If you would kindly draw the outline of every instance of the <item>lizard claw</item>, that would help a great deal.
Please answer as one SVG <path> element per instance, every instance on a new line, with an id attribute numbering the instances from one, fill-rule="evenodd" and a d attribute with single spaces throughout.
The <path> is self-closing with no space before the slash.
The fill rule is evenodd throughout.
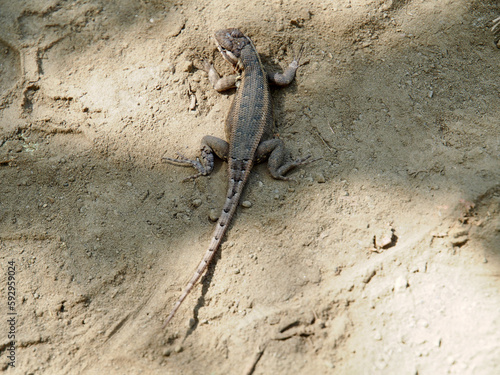
<path id="1" fill-rule="evenodd" d="M 202 172 L 200 172 L 196 174 L 185 178 L 181 181 L 184 182 L 193 181 L 199 177 L 205 175 L 207 175 Z"/>
<path id="2" fill-rule="evenodd" d="M 190 166 L 196 169 L 199 173 L 183 179 L 183 182 L 193 180 L 201 176 L 209 175 L 210 171 L 200 162 L 200 159 L 192 160 L 187 158 L 181 154 L 177 152 L 177 159 L 172 158 L 168 157 L 164 157 L 161 159 L 168 163 L 176 165 L 186 166 Z"/>
<path id="3" fill-rule="evenodd" d="M 199 68 L 207 73 L 213 68 L 213 65 L 211 61 L 207 59 L 202 59 L 201 62 L 202 66 Z"/>
<path id="4" fill-rule="evenodd" d="M 287 172 L 294 168 L 322 159 L 322 157 L 311 159 L 312 155 L 305 156 L 307 157 L 297 159 L 293 161 L 281 166 L 277 171 L 271 171 L 272 174 L 275 179 L 278 179 L 288 181 L 292 181 L 297 182 L 295 179 L 284 176 Z"/>
<path id="5" fill-rule="evenodd" d="M 305 48 L 305 44 L 302 44 L 299 49 L 298 53 L 295 54 L 294 61 L 296 61 L 298 67 L 302 66 L 308 63 L 308 61 L 304 63 L 300 64 L 300 59 L 301 59 L 306 47 Z"/>
<path id="6" fill-rule="evenodd" d="M 322 157 L 318 157 L 313 159 L 311 159 L 312 155 L 307 155 L 306 157 L 298 159 L 291 163 L 295 166 L 298 166 L 308 164 L 316 161 L 322 159 Z"/>
<path id="7" fill-rule="evenodd" d="M 162 160 L 168 163 L 175 164 L 187 165 L 190 164 L 195 161 L 190 160 L 181 154 L 180 153 L 176 153 L 177 157 L 178 158 L 162 157 Z"/>

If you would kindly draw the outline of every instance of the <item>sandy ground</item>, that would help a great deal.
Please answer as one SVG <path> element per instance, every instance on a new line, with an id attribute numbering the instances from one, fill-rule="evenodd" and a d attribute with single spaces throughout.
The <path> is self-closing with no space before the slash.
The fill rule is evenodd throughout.
<path id="1" fill-rule="evenodd" d="M 203 1 L 14 1 L 0 0 L 0 314 L 0 371 L 10 374 L 500 374 L 500 52 L 489 29 L 500 12 L 499 1 L 443 0 Z M 272 180 L 265 165 L 255 167 L 243 197 L 252 207 L 240 207 L 214 264 L 165 329 L 163 322 L 207 248 L 214 225 L 209 218 L 219 213 L 224 199 L 227 172 L 220 162 L 211 177 L 181 182 L 194 172 L 160 162 L 163 155 L 197 155 L 200 139 L 207 134 L 223 136 L 223 122 L 232 98 L 213 91 L 198 62 L 211 58 L 220 72 L 229 73 L 232 69 L 218 56 L 209 35 L 224 27 L 239 27 L 252 38 L 268 70 L 285 68 L 301 45 L 307 46 L 304 63 L 291 87 L 273 91 L 277 135 L 285 141 L 292 155 L 324 158 L 291 174 L 297 183 Z M 9 312 L 15 312 L 15 368 L 10 367 Z M 8 311 L 9 262 L 15 265 L 15 305 Z"/>

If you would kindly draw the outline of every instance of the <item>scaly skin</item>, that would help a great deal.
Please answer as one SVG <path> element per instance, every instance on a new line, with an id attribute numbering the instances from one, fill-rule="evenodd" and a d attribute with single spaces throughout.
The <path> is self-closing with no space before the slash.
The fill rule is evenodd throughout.
<path id="1" fill-rule="evenodd" d="M 500 49 L 500 17 L 499 17 L 492 21 L 493 22 L 493 26 L 491 29 L 494 35 L 494 42 L 498 49 L 499 47 Z"/>
<path id="2" fill-rule="evenodd" d="M 210 174 L 214 165 L 214 154 L 228 162 L 229 180 L 225 203 L 215 228 L 210 245 L 203 258 L 165 322 L 164 326 L 168 324 L 180 306 L 207 268 L 220 245 L 236 209 L 244 187 L 254 163 L 268 159 L 268 167 L 273 178 L 287 180 L 285 174 L 294 167 L 311 162 L 310 156 L 290 162 L 285 163 L 285 150 L 283 142 L 278 139 L 272 139 L 273 120 L 271 99 L 268 80 L 280 86 L 287 86 L 294 78 L 299 62 L 297 57 L 282 74 L 268 75 L 251 40 L 236 29 L 226 29 L 215 32 L 216 44 L 223 57 L 232 64 L 241 77 L 232 76 L 221 78 L 210 63 L 205 63 L 205 68 L 212 84 L 218 92 L 234 87 L 239 78 L 240 83 L 226 119 L 226 136 L 229 142 L 210 136 L 205 136 L 202 141 L 200 159 L 190 160 L 180 156 L 180 159 L 162 158 L 168 162 L 193 167 L 199 172 L 188 179 Z"/>

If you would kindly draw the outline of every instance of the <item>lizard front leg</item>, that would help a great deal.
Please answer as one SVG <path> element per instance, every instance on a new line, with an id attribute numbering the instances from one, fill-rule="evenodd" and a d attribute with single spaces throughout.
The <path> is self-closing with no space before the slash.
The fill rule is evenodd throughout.
<path id="1" fill-rule="evenodd" d="M 255 161 L 259 163 L 267 159 L 268 161 L 268 168 L 274 179 L 289 180 L 291 179 L 285 176 L 285 174 L 292 169 L 299 166 L 310 163 L 321 158 L 311 159 L 311 155 L 305 156 L 307 157 L 297 159 L 293 161 L 285 163 L 285 157 L 286 155 L 284 143 L 281 139 L 270 139 L 260 143 L 256 151 Z"/>
<path id="2" fill-rule="evenodd" d="M 208 75 L 209 80 L 216 91 L 221 92 L 231 89 L 236 87 L 239 77 L 239 75 L 234 74 L 221 77 L 210 62 L 204 59 L 203 64 L 203 69 Z"/>
<path id="3" fill-rule="evenodd" d="M 204 136 L 202 139 L 200 148 L 201 152 L 199 157 L 194 160 L 189 159 L 179 154 L 177 159 L 167 157 L 163 157 L 162 160 L 169 163 L 184 166 L 190 166 L 196 169 L 198 173 L 185 179 L 186 180 L 191 180 L 201 176 L 209 175 L 213 171 L 214 165 L 214 155 L 217 155 L 221 160 L 227 161 L 229 152 L 229 145 L 225 140 L 212 136 Z"/>
<path id="4" fill-rule="evenodd" d="M 300 65 L 300 59 L 303 53 L 304 47 L 302 46 L 299 51 L 297 55 L 295 56 L 293 60 L 285 70 L 283 73 L 279 73 L 275 72 L 271 73 L 267 72 L 268 79 L 270 82 L 278 86 L 283 87 L 288 85 L 294 80 L 295 76 L 297 70 Z"/>

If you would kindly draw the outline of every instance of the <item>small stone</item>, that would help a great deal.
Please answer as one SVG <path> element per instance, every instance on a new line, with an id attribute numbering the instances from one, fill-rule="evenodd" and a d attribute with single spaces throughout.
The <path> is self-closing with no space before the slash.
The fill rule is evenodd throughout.
<path id="1" fill-rule="evenodd" d="M 170 356 L 171 352 L 171 349 L 167 348 L 163 350 L 162 355 L 167 357 Z"/>
<path id="2" fill-rule="evenodd" d="M 458 225 L 451 228 L 448 232 L 448 236 L 450 237 L 450 241 L 452 245 L 453 246 L 457 246 L 459 247 L 465 244 L 468 240 L 468 235 L 470 227 L 466 227 Z"/>
<path id="3" fill-rule="evenodd" d="M 428 328 L 429 324 L 425 319 L 419 319 L 417 323 L 419 327 L 424 328 Z"/>
<path id="4" fill-rule="evenodd" d="M 459 247 L 465 244 L 468 240 L 468 236 L 463 236 L 456 238 L 452 238 L 450 241 L 453 246 L 457 246 Z"/>
<path id="5" fill-rule="evenodd" d="M 373 267 L 372 269 L 368 269 L 365 273 L 364 278 L 363 276 L 362 282 L 366 284 L 370 282 L 371 279 L 375 276 L 376 272 L 376 271 Z"/>
<path id="6" fill-rule="evenodd" d="M 279 323 L 281 319 L 280 318 L 278 315 L 275 315 L 268 318 L 268 323 L 271 325 L 275 325 Z"/>
<path id="7" fill-rule="evenodd" d="M 316 174 L 315 175 L 315 179 L 317 182 L 318 183 L 325 183 L 326 181 L 325 177 L 322 173 L 318 173 Z"/>
<path id="8" fill-rule="evenodd" d="M 382 336 L 380 332 L 377 329 L 374 333 L 374 334 L 373 338 L 377 341 L 381 341 L 382 340 Z"/>
<path id="9" fill-rule="evenodd" d="M 219 219 L 220 213 L 219 211 L 215 209 L 211 209 L 209 213 L 209 217 L 210 221 L 215 222 Z"/>
<path id="10" fill-rule="evenodd" d="M 175 65 L 171 63 L 167 63 L 167 65 L 166 63 L 163 70 L 166 72 L 173 74 L 175 73 Z"/>
<path id="11" fill-rule="evenodd" d="M 179 64 L 179 70 L 183 72 L 188 72 L 188 73 L 193 71 L 194 66 L 192 61 L 189 61 L 185 60 Z"/>
<path id="12" fill-rule="evenodd" d="M 249 208 L 252 207 L 252 203 L 250 201 L 246 200 L 242 202 L 241 205 L 241 206 L 245 208 Z"/>
<path id="13" fill-rule="evenodd" d="M 387 367 L 387 363 L 385 362 L 383 358 L 381 358 L 376 361 L 375 360 L 375 365 L 377 369 L 382 370 L 386 368 Z"/>
<path id="14" fill-rule="evenodd" d="M 179 353 L 183 351 L 183 347 L 180 345 L 179 345 L 175 347 L 174 351 L 177 353 Z"/>
<path id="15" fill-rule="evenodd" d="M 448 235 L 449 236 L 453 238 L 457 238 L 468 235 L 469 229 L 468 227 L 453 227 L 453 228 L 449 230 Z"/>
<path id="16" fill-rule="evenodd" d="M 394 287 L 394 291 L 397 293 L 404 292 L 408 286 L 408 282 L 406 278 L 407 277 L 399 276 L 395 281 Z"/>
<path id="17" fill-rule="evenodd" d="M 324 363 L 326 367 L 330 369 L 334 369 L 335 367 L 334 363 L 330 361 L 325 360 Z"/>
<path id="18" fill-rule="evenodd" d="M 202 203 L 202 200 L 200 199 L 194 199 L 192 202 L 193 207 L 196 208 L 200 207 Z"/>

